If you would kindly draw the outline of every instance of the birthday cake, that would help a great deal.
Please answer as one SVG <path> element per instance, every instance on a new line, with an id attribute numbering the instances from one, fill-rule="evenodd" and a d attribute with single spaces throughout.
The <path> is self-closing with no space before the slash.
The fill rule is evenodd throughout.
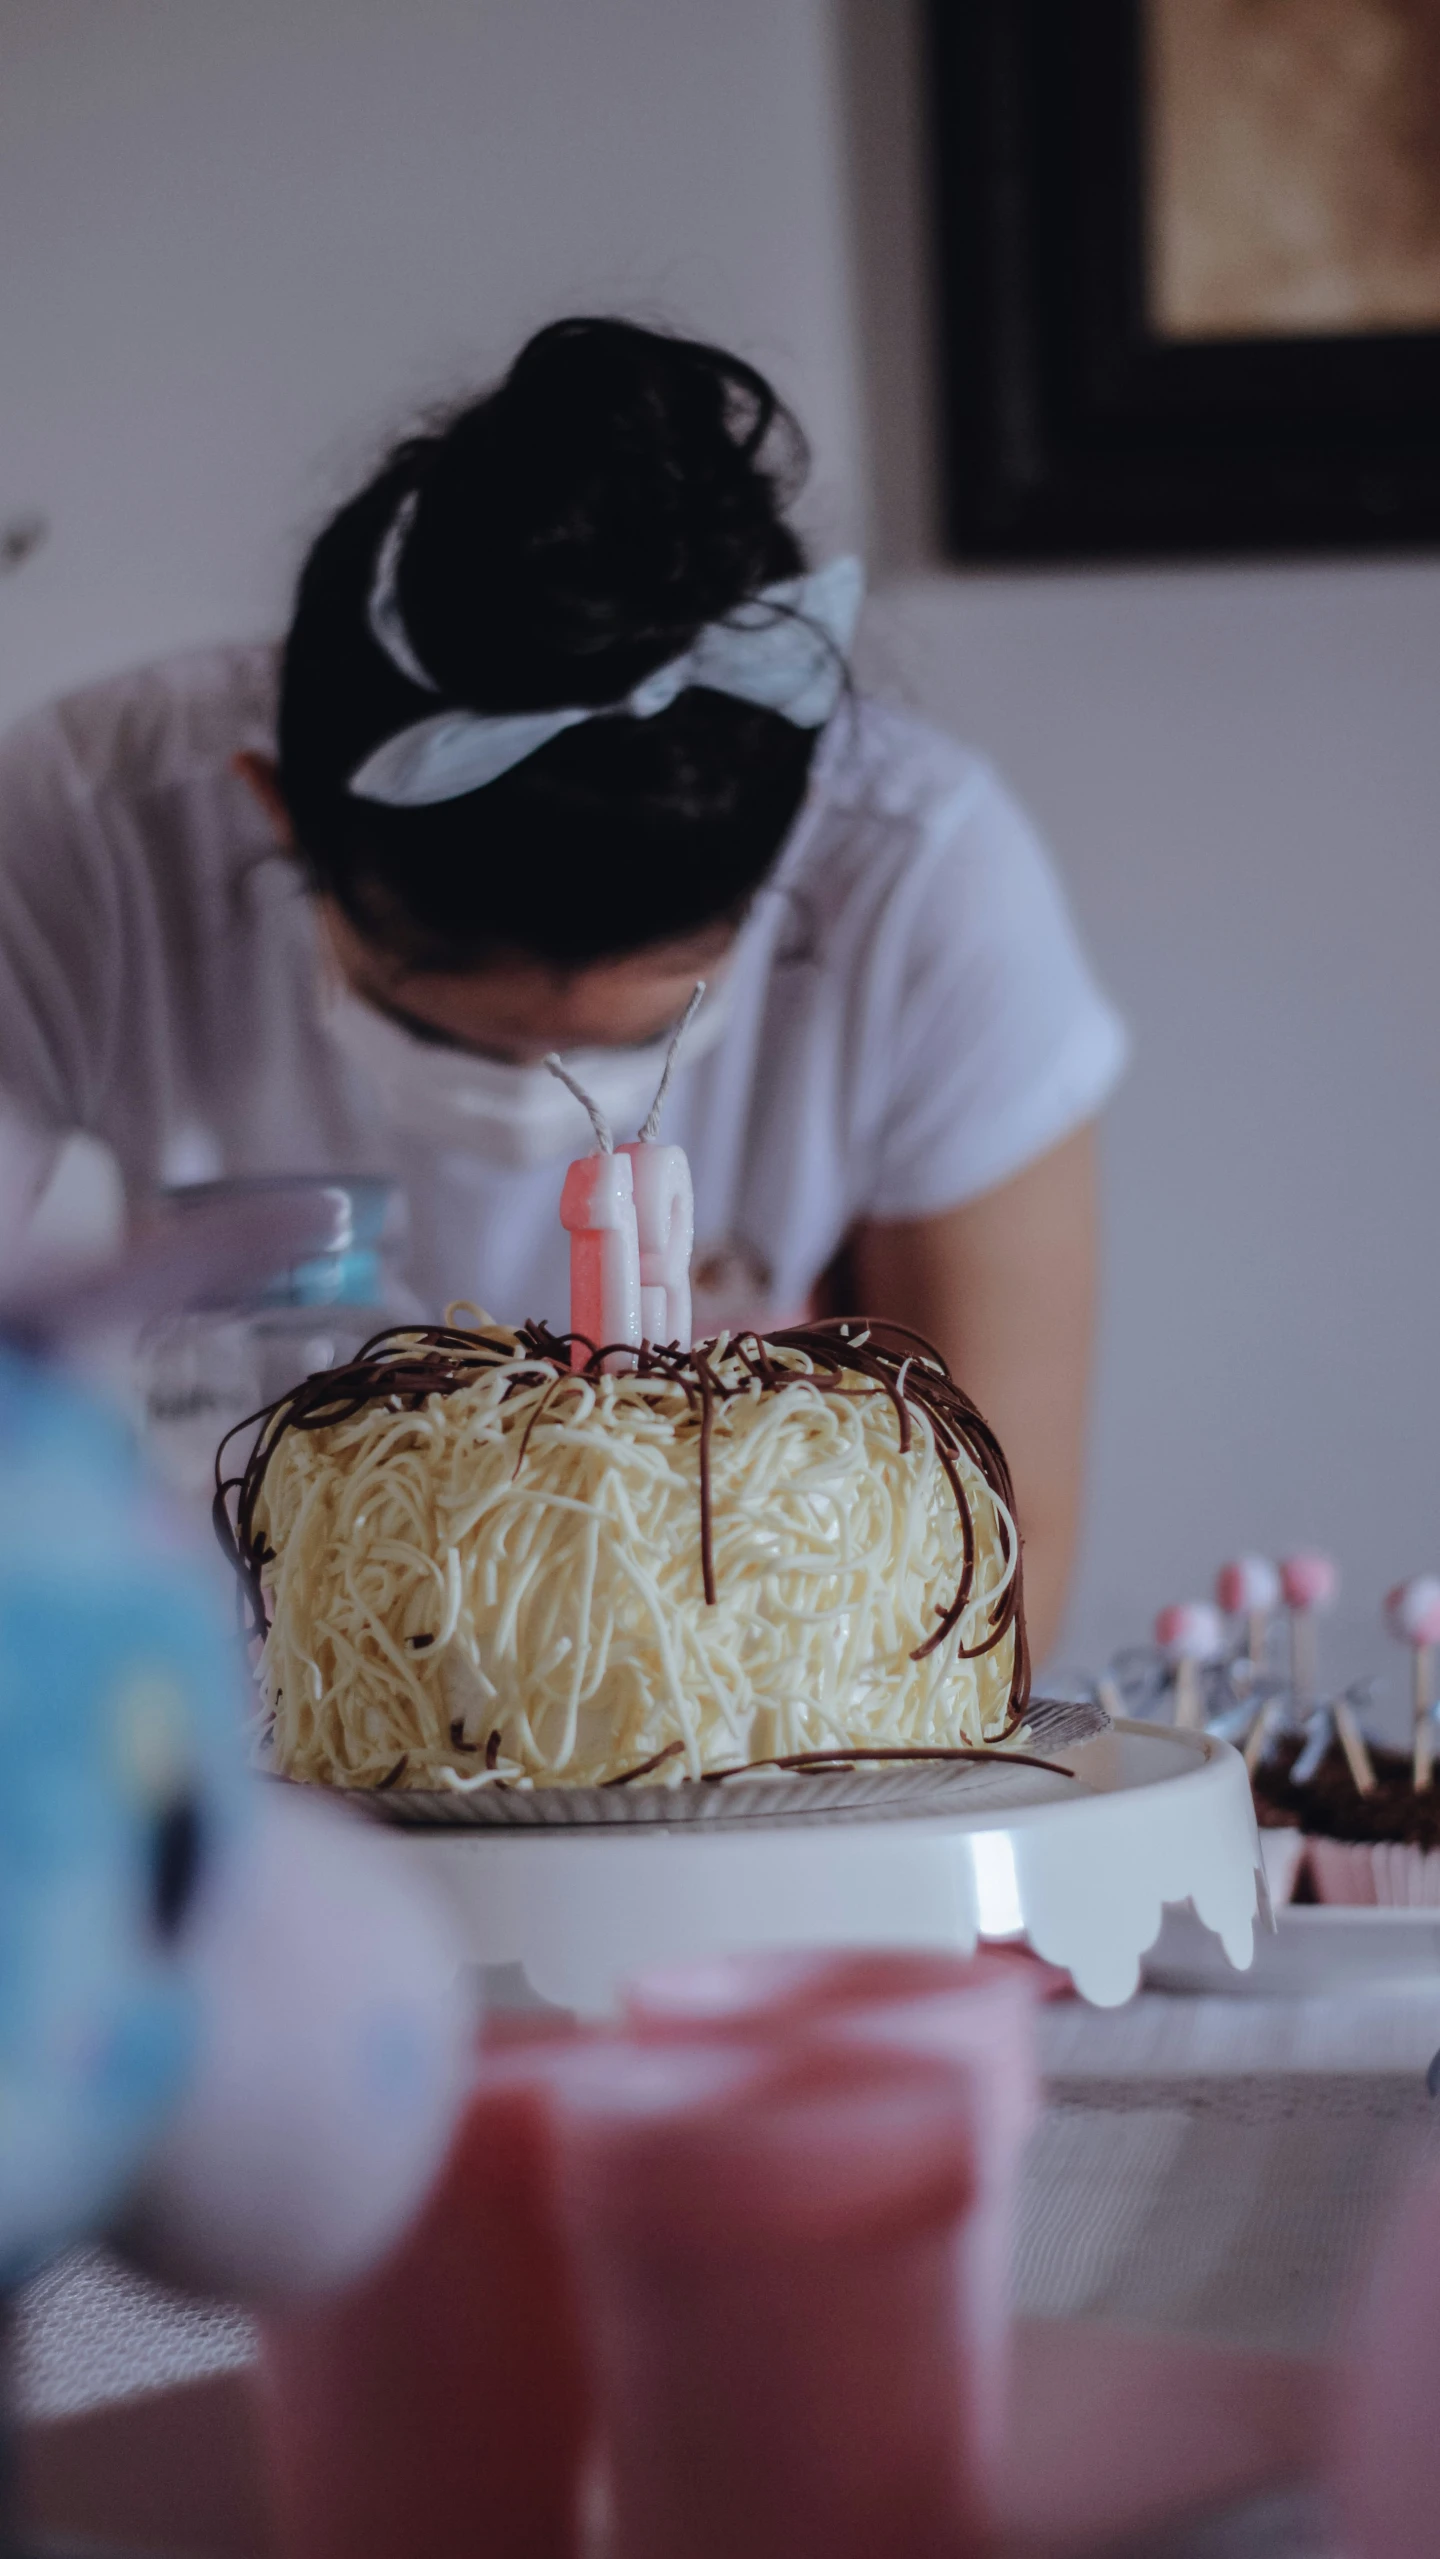
<path id="1" fill-rule="evenodd" d="M 307 1380 L 272 1409 L 219 1511 L 252 1603 L 271 1763 L 282 1776 L 333 1787 L 449 1790 L 675 1783 L 749 1769 L 982 1754 L 1018 1728 L 1028 1699 L 1019 1549 L 1008 1470 L 997 1439 L 929 1346 L 889 1328 L 839 1321 L 698 1345 L 594 1349 L 531 1324 L 516 1332 L 480 1317 L 473 1326 L 406 1329 L 379 1338 L 352 1364 Z"/>

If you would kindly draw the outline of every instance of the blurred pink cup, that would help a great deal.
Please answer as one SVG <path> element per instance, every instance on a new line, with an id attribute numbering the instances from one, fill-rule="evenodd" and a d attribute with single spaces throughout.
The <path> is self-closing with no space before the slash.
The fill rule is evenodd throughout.
<path id="1" fill-rule="evenodd" d="M 631 2032 L 651 2040 L 740 2035 L 870 2046 L 934 2058 L 955 2067 L 963 2084 L 968 2140 L 975 2165 L 977 2192 L 958 2237 L 962 2281 L 957 2302 L 966 2346 L 971 2453 L 986 2477 L 993 2477 L 1002 2455 L 1009 2365 L 1011 2264 L 1016 2198 L 1024 2146 L 1039 2107 L 1033 2011 L 1054 1970 L 1009 1950 L 985 1950 L 968 1959 L 927 1952 L 763 1953 L 655 1971 L 631 1983 L 625 2004 Z"/>
<path id="2" fill-rule="evenodd" d="M 1347 2559 L 1430 2559 L 1440 2547 L 1440 2451 L 1435 2416 L 1440 2402 L 1440 2179 L 1432 2177 L 1405 2198 L 1379 2251 L 1367 2290 L 1352 2330 L 1347 2357 L 1333 2387 L 1329 2426 L 1325 2430 Z"/>
<path id="3" fill-rule="evenodd" d="M 419 2223 L 374 2275 L 342 2295 L 262 2322 L 261 2384 L 269 2483 L 280 2559 L 475 2559 L 574 2559 L 579 2549 L 581 2483 L 589 2430 L 588 2388 L 567 2261 L 556 2220 L 553 2141 L 545 2077 L 567 2037 L 488 2035 L 478 2059 L 475 2084 L 442 2177 Z"/>
<path id="4" fill-rule="evenodd" d="M 983 2542 L 990 2480 L 976 2450 L 987 2377 L 979 2364 L 966 2239 L 980 2187 L 971 2074 L 951 2059 L 858 2040 L 734 2036 L 728 2040 L 594 2046 L 557 2074 L 561 2191 L 591 2348 L 612 2515 L 613 2559 L 780 2559 L 822 2550 L 828 2559 L 948 2559 Z"/>

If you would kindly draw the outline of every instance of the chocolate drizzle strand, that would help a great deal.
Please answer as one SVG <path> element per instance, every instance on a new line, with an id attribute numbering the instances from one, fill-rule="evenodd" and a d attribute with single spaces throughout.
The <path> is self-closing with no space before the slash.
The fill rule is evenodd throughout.
<path id="1" fill-rule="evenodd" d="M 349 1364 L 310 1377 L 229 1435 L 217 1456 L 214 1519 L 222 1546 L 239 1575 L 253 1632 L 263 1639 L 268 1623 L 264 1575 L 275 1556 L 258 1524 L 261 1496 L 274 1454 L 288 1432 L 324 1432 L 375 1406 L 405 1412 L 470 1387 L 498 1368 L 514 1369 L 506 1394 L 532 1390 L 548 1368 L 555 1384 L 528 1421 L 515 1461 L 518 1476 L 536 1431 L 565 1410 L 564 1383 L 573 1377 L 598 1378 L 612 1361 L 640 1380 L 655 1380 L 679 1391 L 698 1439 L 700 1565 L 705 1599 L 717 1600 L 712 1453 L 716 1416 L 737 1395 L 808 1390 L 831 1396 L 883 1396 L 893 1407 L 899 1450 L 911 1450 L 916 1416 L 923 1416 L 954 1499 L 961 1532 L 961 1573 L 954 1590 L 935 1605 L 935 1626 L 910 1657 L 921 1661 L 952 1636 L 972 1597 L 977 1534 L 959 1460 L 968 1458 L 996 1497 L 1008 1562 L 1015 1502 L 1009 1469 L 996 1436 L 927 1340 L 901 1326 L 856 1318 L 831 1318 L 762 1336 L 751 1331 L 700 1343 L 687 1353 L 673 1346 L 599 1346 L 530 1322 L 514 1334 L 438 1326 L 396 1328 L 374 1336 Z M 1013 1630 L 1014 1652 L 1004 1734 L 1012 1733 L 1023 1719 L 1031 1687 L 1022 1598 L 1022 1556 L 1015 1551 L 1011 1575 L 976 1642 L 956 1649 L 958 1659 L 974 1660 L 995 1650 Z M 239 1474 L 226 1474 L 226 1453 L 238 1433 L 254 1433 L 250 1456 Z M 572 1366 L 572 1344 L 584 1351 L 583 1366 Z M 840 1745 L 835 1760 L 855 1757 Z"/>

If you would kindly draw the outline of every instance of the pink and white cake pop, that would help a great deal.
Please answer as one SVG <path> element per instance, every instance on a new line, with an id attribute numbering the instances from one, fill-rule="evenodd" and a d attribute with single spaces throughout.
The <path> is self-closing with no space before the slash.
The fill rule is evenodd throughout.
<path id="1" fill-rule="evenodd" d="M 1384 1613 L 1390 1632 L 1398 1639 L 1418 1648 L 1440 1643 L 1440 1577 L 1422 1573 L 1392 1588 L 1386 1595 Z"/>
<path id="2" fill-rule="evenodd" d="M 1154 1639 L 1175 1672 L 1175 1721 L 1178 1728 L 1196 1730 L 1204 1725 L 1204 1707 L 1199 1672 L 1201 1666 L 1222 1658 L 1226 1644 L 1225 1628 L 1219 1610 L 1208 1602 L 1191 1602 L 1168 1605 L 1159 1612 L 1154 1623 Z"/>
<path id="3" fill-rule="evenodd" d="M 1302 1551 L 1280 1560 L 1279 1573 L 1282 1596 L 1290 1615 L 1291 1682 L 1294 1704 L 1303 1713 L 1313 1706 L 1317 1695 L 1316 1615 L 1332 1606 L 1340 1580 L 1334 1561 L 1320 1553 Z"/>
<path id="4" fill-rule="evenodd" d="M 1216 1576 L 1215 1597 L 1217 1605 L 1228 1615 L 1246 1617 L 1271 1611 L 1279 1605 L 1281 1594 L 1281 1578 L 1276 1566 L 1266 1557 L 1248 1555 L 1222 1565 Z"/>
<path id="5" fill-rule="evenodd" d="M 1162 1609 L 1154 1621 L 1154 1640 L 1172 1663 L 1189 1660 L 1206 1664 L 1220 1658 L 1225 1650 L 1225 1629 L 1218 1610 L 1208 1602 L 1175 1603 Z"/>
<path id="6" fill-rule="evenodd" d="M 1270 1619 L 1281 1599 L 1281 1581 L 1276 1566 L 1267 1558 L 1248 1554 L 1222 1565 L 1216 1576 L 1215 1595 L 1217 1604 L 1228 1616 L 1245 1618 L 1247 1631 L 1247 1651 L 1250 1662 L 1258 1669 L 1264 1662 Z"/>
<path id="7" fill-rule="evenodd" d="M 1440 1641 L 1440 1578 L 1422 1573 L 1392 1588 L 1384 1602 L 1384 1617 L 1391 1633 L 1412 1648 L 1413 1782 L 1418 1793 L 1428 1790 L 1432 1784 L 1434 1677 L 1434 1648 Z"/>
<path id="8" fill-rule="evenodd" d="M 1293 1612 L 1313 1612 L 1326 1610 L 1333 1604 L 1339 1585 L 1338 1569 L 1331 1558 L 1319 1553 L 1302 1551 L 1282 1559 L 1279 1568 L 1280 1591 L 1286 1606 Z"/>

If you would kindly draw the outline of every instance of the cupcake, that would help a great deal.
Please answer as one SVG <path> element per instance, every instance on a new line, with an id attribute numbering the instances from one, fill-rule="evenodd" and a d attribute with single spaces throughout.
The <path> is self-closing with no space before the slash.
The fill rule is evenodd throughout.
<path id="1" fill-rule="evenodd" d="M 1258 1819 L 1264 1831 L 1299 1831 L 1304 1852 L 1294 1897 L 1329 1904 L 1407 1909 L 1440 1908 L 1440 1789 L 1416 1790 L 1412 1756 L 1371 1746 L 1367 1755 L 1374 1783 L 1363 1791 L 1339 1742 L 1332 1743 L 1313 1772 L 1297 1785 L 1292 1774 L 1306 1752 L 1304 1741 L 1287 1737 L 1252 1777 Z"/>

